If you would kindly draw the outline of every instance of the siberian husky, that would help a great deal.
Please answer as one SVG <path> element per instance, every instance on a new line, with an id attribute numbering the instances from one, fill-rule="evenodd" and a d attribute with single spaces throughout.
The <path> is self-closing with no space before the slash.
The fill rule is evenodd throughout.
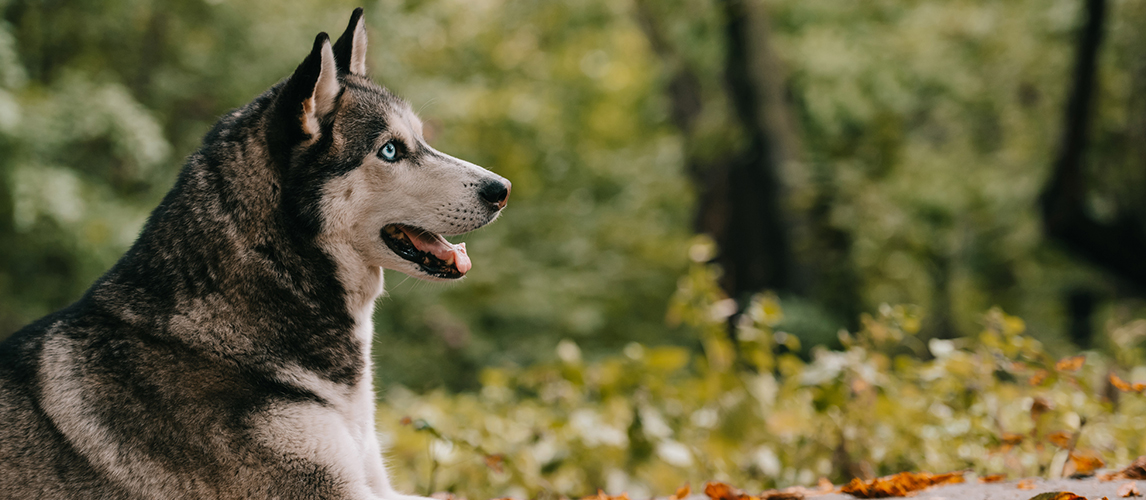
<path id="1" fill-rule="evenodd" d="M 366 38 L 361 9 L 356 9 L 344 34 L 332 45 L 324 32 L 292 75 L 241 108 L 221 118 L 183 167 L 175 185 L 151 215 L 132 248 L 74 304 L 24 327 L 0 346 L 0 498 L 153 499 L 410 499 L 392 489 L 376 438 L 370 354 L 373 304 L 383 289 L 383 267 L 428 280 L 455 280 L 472 268 L 464 246 L 442 237 L 472 231 L 494 220 L 505 206 L 511 183 L 485 169 L 436 151 L 423 140 L 421 122 L 407 103 L 373 82 L 366 74 Z"/>

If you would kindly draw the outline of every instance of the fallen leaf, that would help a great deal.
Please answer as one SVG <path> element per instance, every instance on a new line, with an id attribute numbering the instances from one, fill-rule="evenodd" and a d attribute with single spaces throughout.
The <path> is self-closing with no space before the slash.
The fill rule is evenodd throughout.
<path id="1" fill-rule="evenodd" d="M 798 490 L 794 490 L 790 491 L 786 490 L 766 490 L 759 495 L 762 500 L 804 500 L 805 496 L 803 492 Z"/>
<path id="2" fill-rule="evenodd" d="M 1084 355 L 1078 355 L 1071 357 L 1064 358 L 1056 362 L 1055 369 L 1059 371 L 1064 371 L 1073 372 L 1079 370 L 1083 365 L 1086 359 Z"/>
<path id="3" fill-rule="evenodd" d="M 835 491 L 835 486 L 830 480 L 825 477 L 821 477 L 817 483 L 817 490 L 821 493 L 829 493 Z"/>
<path id="4" fill-rule="evenodd" d="M 1036 495 L 1030 498 L 1029 500 L 1088 500 L 1084 497 L 1082 497 L 1072 492 L 1058 491 L 1047 492 Z"/>
<path id="5" fill-rule="evenodd" d="M 841 492 L 862 498 L 877 498 L 905 496 L 910 493 L 937 485 L 963 482 L 963 472 L 956 472 L 941 474 L 904 472 L 897 474 L 878 478 L 868 481 L 864 481 L 856 478 L 841 488 Z"/>
<path id="6" fill-rule="evenodd" d="M 803 500 L 811 490 L 798 486 L 782 489 L 784 490 L 767 490 L 763 492 L 758 496 L 749 495 L 724 483 L 716 482 L 707 482 L 705 488 L 704 493 L 712 500 Z"/>
<path id="7" fill-rule="evenodd" d="M 670 500 L 680 500 L 688 497 L 691 492 L 690 483 L 686 483 L 679 487 L 671 497 L 670 495 Z"/>
<path id="8" fill-rule="evenodd" d="M 1069 448 L 1073 435 L 1065 431 L 1057 431 L 1047 436 L 1047 440 L 1054 444 L 1056 446 L 1064 449 Z"/>
<path id="9" fill-rule="evenodd" d="M 732 487 L 724 483 L 716 482 L 708 482 L 705 486 L 704 493 L 712 500 L 759 500 L 759 498 L 748 495 L 739 490 Z"/>
<path id="10" fill-rule="evenodd" d="M 1086 450 L 1076 450 L 1071 452 L 1067 463 L 1064 467 L 1063 476 L 1067 477 L 1076 478 L 1086 477 L 1094 475 L 1095 471 L 1104 466 L 1105 462 L 1097 452 Z"/>
<path id="11" fill-rule="evenodd" d="M 1100 477 L 1101 480 L 1110 481 L 1123 479 L 1140 480 L 1146 479 L 1146 456 L 1140 456 L 1132 463 L 1125 468 L 1117 472 L 1109 474 L 1105 474 Z"/>
<path id="12" fill-rule="evenodd" d="M 1016 487 L 1021 490 L 1028 490 L 1035 489 L 1036 487 L 1035 481 L 1032 479 L 1024 479 L 1019 482 Z"/>
<path id="13" fill-rule="evenodd" d="M 995 483 L 1004 481 L 1007 477 L 1003 474 L 995 474 L 986 476 L 979 477 L 978 481 L 981 483 Z"/>
<path id="14" fill-rule="evenodd" d="M 1125 498 L 1128 497 L 1139 497 L 1143 495 L 1138 488 L 1137 483 L 1132 481 L 1133 482 L 1128 482 L 1119 487 L 1117 494 L 1121 497 Z"/>

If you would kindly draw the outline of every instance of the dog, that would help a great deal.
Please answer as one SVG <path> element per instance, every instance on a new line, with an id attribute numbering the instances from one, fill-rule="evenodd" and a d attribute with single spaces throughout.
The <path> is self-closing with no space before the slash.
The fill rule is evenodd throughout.
<path id="1" fill-rule="evenodd" d="M 423 138 L 421 122 L 408 104 L 366 76 L 367 37 L 360 7 L 336 43 L 322 32 L 296 71 L 245 106 L 222 117 L 186 161 L 174 186 L 150 216 L 135 243 L 77 302 L 18 331 L 0 345 L 0 498 L 125 499 L 417 499 L 393 490 L 375 432 L 371 358 L 373 304 L 383 290 L 383 267 L 428 280 L 447 281 L 462 278 L 472 266 L 464 246 L 444 239 L 487 225 L 501 214 L 512 187 L 509 181 L 481 167 L 436 151 Z"/>

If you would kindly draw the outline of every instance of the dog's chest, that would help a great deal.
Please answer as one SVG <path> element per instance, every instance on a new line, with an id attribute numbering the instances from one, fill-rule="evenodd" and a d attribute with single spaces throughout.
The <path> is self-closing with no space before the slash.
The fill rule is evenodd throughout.
<path id="1" fill-rule="evenodd" d="M 265 413 L 258 426 L 265 442 L 289 455 L 307 457 L 342 474 L 367 478 L 373 474 L 367 464 L 380 463 L 379 447 L 375 430 L 375 398 L 367 347 L 366 352 L 366 370 L 354 385 L 334 383 L 298 366 L 280 371 L 279 378 L 316 395 L 321 402 L 298 402 L 275 408 Z"/>

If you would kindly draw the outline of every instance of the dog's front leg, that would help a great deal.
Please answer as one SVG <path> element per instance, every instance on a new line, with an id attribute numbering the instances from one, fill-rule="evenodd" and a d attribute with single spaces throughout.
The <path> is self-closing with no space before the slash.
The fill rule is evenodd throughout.
<path id="1" fill-rule="evenodd" d="M 366 469 L 367 478 L 371 491 L 379 498 L 383 500 L 435 500 L 427 497 L 399 493 L 393 488 L 388 475 L 377 439 L 372 434 L 364 450 L 367 458 Z"/>

